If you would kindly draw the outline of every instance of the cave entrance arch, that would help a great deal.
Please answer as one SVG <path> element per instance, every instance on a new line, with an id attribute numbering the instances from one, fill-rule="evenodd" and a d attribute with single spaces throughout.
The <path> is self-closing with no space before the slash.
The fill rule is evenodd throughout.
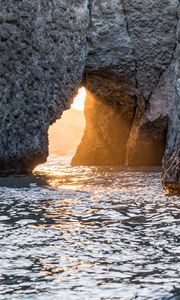
<path id="1" fill-rule="evenodd" d="M 126 145 L 129 137 L 134 115 L 134 111 L 136 106 L 136 99 L 133 94 L 130 94 L 128 87 L 119 77 L 112 73 L 106 71 L 99 72 L 90 72 L 85 75 L 85 85 L 87 92 L 85 104 L 85 108 L 86 126 L 82 140 L 72 160 L 72 166 L 83 165 L 123 165 L 126 160 Z"/>
<path id="2" fill-rule="evenodd" d="M 65 111 L 60 120 L 59 120 L 49 128 L 49 153 L 61 156 L 67 155 L 72 157 L 71 166 L 77 166 L 82 165 L 86 166 L 105 165 L 151 166 L 160 166 L 163 158 L 166 145 L 166 138 L 168 123 L 166 118 L 158 118 L 154 120 L 150 120 L 145 116 L 147 115 L 143 103 L 136 95 L 135 83 L 131 82 L 126 78 L 122 78 L 114 73 L 102 70 L 104 71 L 87 72 L 82 85 L 86 88 L 86 94 L 84 89 L 80 90 L 81 96 L 85 102 L 84 112 L 81 107 L 81 113 L 78 114 L 73 103 L 70 110 Z"/>
<path id="3" fill-rule="evenodd" d="M 161 165 L 166 146 L 167 122 L 166 118 L 160 118 L 153 120 L 149 120 L 145 118 L 146 112 L 143 102 L 137 97 L 135 83 L 126 78 L 122 78 L 114 73 L 106 70 L 96 71 L 86 73 L 85 80 L 85 85 L 87 92 L 85 104 L 85 109 L 86 125 L 83 137 L 72 160 L 72 166 L 85 165 L 114 165 L 145 166 L 153 166 Z"/>

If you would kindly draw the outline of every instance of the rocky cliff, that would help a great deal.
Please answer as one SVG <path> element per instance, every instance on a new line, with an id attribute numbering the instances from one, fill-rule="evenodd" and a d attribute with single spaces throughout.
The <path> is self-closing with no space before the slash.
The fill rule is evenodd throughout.
<path id="1" fill-rule="evenodd" d="M 0 0 L 1 9 L 0 22 L 0 59 L 1 63 L 0 96 L 1 101 L 0 120 L 1 125 L 0 162 L 1 172 L 24 172 L 31 171 L 35 165 L 45 160 L 48 154 L 47 130 L 50 124 L 60 117 L 64 109 L 67 109 L 82 81 L 87 90 L 86 109 L 87 126 L 81 143 L 73 160 L 73 164 L 104 164 L 151 165 L 160 164 L 163 157 L 163 185 L 171 191 L 180 191 L 180 76 L 179 57 L 180 26 L 179 21 L 180 5 L 179 0 L 85 0 L 53 1 L 41 0 L 31 1 L 26 0 L 13 2 L 6 0 Z"/>
<path id="2" fill-rule="evenodd" d="M 88 4 L 86 0 L 66 1 L 32 0 L 20 0 L 16 1 L 6 0 L 0 0 L 0 64 L 1 62 L 0 72 L 0 172 L 30 172 L 36 165 L 45 161 L 48 155 L 48 126 L 61 116 L 62 112 L 66 109 L 76 93 L 81 82 L 86 60 L 86 41 L 87 29 L 89 22 L 89 17 Z"/>

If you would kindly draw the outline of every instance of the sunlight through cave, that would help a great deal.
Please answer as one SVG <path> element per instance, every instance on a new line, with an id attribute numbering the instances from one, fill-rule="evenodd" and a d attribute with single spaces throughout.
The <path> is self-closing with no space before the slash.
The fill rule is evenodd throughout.
<path id="1" fill-rule="evenodd" d="M 73 156 L 77 148 L 80 143 L 84 130 L 85 126 L 84 105 L 86 95 L 86 91 L 84 87 L 80 88 L 77 96 L 75 97 L 70 109 L 66 110 L 63 114 L 61 118 L 54 123 L 49 129 L 48 136 L 49 134 L 49 155 L 64 156 Z"/>

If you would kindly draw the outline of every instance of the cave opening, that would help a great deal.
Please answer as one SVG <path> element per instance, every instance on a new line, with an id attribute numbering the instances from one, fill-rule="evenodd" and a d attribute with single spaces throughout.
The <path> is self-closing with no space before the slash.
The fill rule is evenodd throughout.
<path id="1" fill-rule="evenodd" d="M 148 114 L 146 112 L 146 107 L 141 99 L 137 95 L 137 89 L 133 87 L 137 84 L 129 78 L 122 78 L 113 73 L 104 70 L 101 72 L 88 72 L 86 75 L 85 85 L 87 91 L 85 105 L 85 111 L 86 125 L 82 139 L 72 160 L 72 166 L 84 165 L 88 166 L 109 165 L 123 165 L 136 167 L 141 166 L 161 166 L 166 146 L 166 140 L 168 125 L 168 118 L 159 116 L 157 118 L 151 119 L 147 118 Z"/>
<path id="2" fill-rule="evenodd" d="M 85 165 L 89 166 L 98 165 L 124 165 L 126 160 L 126 147 L 132 125 L 136 103 L 135 95 L 130 91 L 129 84 L 126 79 L 122 78 L 113 73 L 106 70 L 95 72 L 86 72 L 85 83 L 87 93 L 85 105 L 85 109 L 86 125 L 83 137 L 79 146 L 72 160 L 72 166 Z"/>
<path id="3" fill-rule="evenodd" d="M 72 157 L 74 154 L 81 140 L 84 130 L 85 126 L 84 105 L 86 94 L 86 89 L 83 87 L 79 88 L 77 96 L 74 99 L 69 109 L 64 111 L 60 119 L 59 119 L 49 127 L 48 135 L 49 141 L 49 156 L 60 156 L 64 157 L 67 156 Z"/>
<path id="4" fill-rule="evenodd" d="M 103 166 L 123 165 L 136 167 L 141 166 L 161 166 L 165 150 L 168 121 L 165 117 L 159 117 L 153 120 L 146 119 L 146 112 L 141 102 L 138 98 L 128 81 L 120 78 L 114 74 L 106 72 L 90 72 L 86 74 L 83 88 L 81 87 L 77 96 L 74 100 L 70 108 L 64 112 L 60 120 L 57 120 L 49 129 L 49 156 L 55 155 L 63 157 L 68 156 L 71 160 L 71 166 Z"/>

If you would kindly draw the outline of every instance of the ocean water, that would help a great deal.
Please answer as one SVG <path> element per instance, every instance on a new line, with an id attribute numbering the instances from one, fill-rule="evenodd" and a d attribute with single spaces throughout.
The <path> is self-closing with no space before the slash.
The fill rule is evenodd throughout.
<path id="1" fill-rule="evenodd" d="M 117 167 L 70 167 L 69 158 L 50 157 L 48 163 L 39 167 L 33 176 L 24 176 L 0 178 L 0 299 L 55 300 L 93 300 L 97 299 L 150 300 L 180 300 L 180 197 L 166 195 L 161 186 L 161 171 L 155 168 L 147 169 L 128 169 Z"/>

